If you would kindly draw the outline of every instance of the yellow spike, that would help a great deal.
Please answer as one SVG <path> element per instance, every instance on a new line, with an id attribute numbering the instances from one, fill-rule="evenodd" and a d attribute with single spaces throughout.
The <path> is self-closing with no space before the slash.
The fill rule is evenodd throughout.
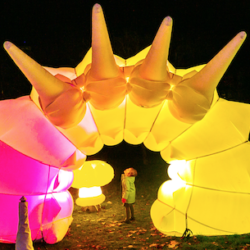
<path id="1" fill-rule="evenodd" d="M 166 69 L 167 62 L 171 35 L 172 25 L 172 18 L 170 17 L 166 17 L 162 22 L 151 47 L 140 69 L 140 74 L 142 78 L 149 80 L 161 81 L 165 81 L 169 78 L 168 77 Z"/>
<path id="2" fill-rule="evenodd" d="M 214 91 L 222 77 L 244 41 L 246 37 L 246 32 L 240 32 L 206 65 L 203 69 L 194 76 L 186 81 L 185 85 L 187 85 L 191 87 L 205 96 L 211 102 L 213 97 Z"/>
<path id="3" fill-rule="evenodd" d="M 10 42 L 4 42 L 4 47 L 7 52 L 13 60 L 37 91 L 44 107 L 48 105 L 57 97 L 68 88 L 66 84 L 55 77 L 46 70 L 39 64 Z"/>
<path id="4" fill-rule="evenodd" d="M 120 73 L 117 65 L 116 65 L 111 45 L 106 25 L 102 9 L 99 4 L 95 4 L 93 8 L 92 17 L 92 56 L 91 75 L 93 78 L 98 80 L 105 79 L 113 78 L 117 77 Z"/>

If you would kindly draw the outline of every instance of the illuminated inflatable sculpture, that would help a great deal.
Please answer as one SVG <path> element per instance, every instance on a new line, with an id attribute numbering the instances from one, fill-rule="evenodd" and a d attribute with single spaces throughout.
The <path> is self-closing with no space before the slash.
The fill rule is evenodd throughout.
<path id="1" fill-rule="evenodd" d="M 77 205 L 85 207 L 93 206 L 97 206 L 104 202 L 106 197 L 102 192 L 101 187 L 110 183 L 114 176 L 114 170 L 110 165 L 105 162 L 98 160 L 94 160 L 92 161 L 86 161 L 81 168 L 73 171 L 74 175 L 74 179 L 71 186 L 75 188 L 79 188 L 79 198 L 75 200 Z"/>
<path id="2" fill-rule="evenodd" d="M 216 87 L 224 73 L 246 37 L 245 32 L 239 32 L 208 64 L 187 69 L 176 69 L 167 61 L 172 25 L 172 20 L 169 16 L 163 20 L 152 45 L 133 57 L 126 60 L 113 55 L 103 14 L 101 7 L 97 4 L 93 7 L 92 48 L 76 68 L 55 68 L 42 67 L 9 41 L 3 46 L 33 86 L 31 94 L 14 100 L 0 101 L 0 204 L 6 204 L 1 206 L 0 221 L 0 242 L 15 242 L 16 238 L 18 215 L 18 202 L 21 196 L 25 195 L 29 203 L 29 217 L 32 240 L 43 238 L 49 243 L 55 243 L 63 238 L 72 219 L 73 201 L 67 190 L 73 179 L 72 169 L 78 169 L 83 163 L 87 155 L 95 154 L 105 145 L 115 145 L 124 140 L 131 144 L 144 143 L 148 149 L 161 152 L 162 158 L 171 164 L 169 171 L 172 180 L 165 183 L 159 189 L 158 198 L 151 208 L 151 217 L 156 228 L 165 233 L 179 235 L 183 233 L 187 226 L 195 234 L 215 235 L 224 234 L 246 233 L 250 232 L 250 198 L 249 194 L 250 186 L 250 145 L 248 141 L 250 118 L 250 105 L 227 101 L 218 97 Z"/>

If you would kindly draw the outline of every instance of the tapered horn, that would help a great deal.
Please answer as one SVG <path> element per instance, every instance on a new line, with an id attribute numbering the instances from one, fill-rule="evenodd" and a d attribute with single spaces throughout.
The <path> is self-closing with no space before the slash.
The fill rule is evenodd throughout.
<path id="1" fill-rule="evenodd" d="M 102 9 L 99 4 L 95 4 L 93 8 L 92 17 L 92 56 L 91 75 L 93 78 L 101 80 L 102 79 L 107 79 L 117 77 L 119 74 L 119 70 L 117 65 L 116 65 L 111 45 L 106 25 Z"/>
<path id="2" fill-rule="evenodd" d="M 10 42 L 4 42 L 4 47 L 7 52 L 13 60 L 29 81 L 34 87 L 38 93 L 41 99 L 42 104 L 45 108 L 48 105 L 57 97 L 68 88 L 66 84 L 55 77 L 47 71 L 39 64 Z"/>
<path id="3" fill-rule="evenodd" d="M 151 48 L 142 64 L 140 68 L 140 73 L 141 77 L 148 80 L 163 81 L 167 80 L 168 76 L 167 73 L 166 68 L 168 57 L 170 43 L 172 27 L 172 18 L 170 17 L 166 17 L 162 22 L 160 27 L 152 44 Z"/>
<path id="4" fill-rule="evenodd" d="M 186 81 L 185 85 L 188 85 L 205 96 L 211 101 L 213 97 L 214 91 L 222 77 L 244 41 L 246 37 L 246 32 L 240 32 L 206 65 L 203 69 L 190 79 Z"/>

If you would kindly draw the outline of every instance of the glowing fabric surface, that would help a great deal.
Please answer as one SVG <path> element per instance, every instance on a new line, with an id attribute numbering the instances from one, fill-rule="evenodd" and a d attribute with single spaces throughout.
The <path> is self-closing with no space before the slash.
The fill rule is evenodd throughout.
<path id="1" fill-rule="evenodd" d="M 101 6 L 97 4 L 93 7 L 92 34 L 92 48 L 75 68 L 44 68 L 8 41 L 4 44 L 5 49 L 33 86 L 31 94 L 14 100 L 5 100 L 0 102 L 0 202 L 1 206 L 0 221 L 0 242 L 15 242 L 18 222 L 18 203 L 21 196 L 25 195 L 29 205 L 29 220 L 33 240 L 43 238 L 49 243 L 58 242 L 64 237 L 72 220 L 73 202 L 68 190 L 74 177 L 71 170 L 77 169 L 84 163 L 86 156 L 94 154 L 101 150 L 104 145 L 115 145 L 124 140 L 131 144 L 144 143 L 148 149 L 161 152 L 162 158 L 173 165 L 169 169 L 172 180 L 165 183 L 159 189 L 158 198 L 152 206 L 151 215 L 154 225 L 161 231 L 167 234 L 181 235 L 187 226 L 196 234 L 214 235 L 223 234 L 248 233 L 250 229 L 249 162 L 250 148 L 248 140 L 249 131 L 250 105 L 227 101 L 218 97 L 216 87 L 246 37 L 245 32 L 239 32 L 208 64 L 186 69 L 176 69 L 168 61 L 168 53 L 171 35 L 172 19 L 167 16 L 163 21 L 151 46 L 132 57 L 125 60 L 113 54 Z"/>

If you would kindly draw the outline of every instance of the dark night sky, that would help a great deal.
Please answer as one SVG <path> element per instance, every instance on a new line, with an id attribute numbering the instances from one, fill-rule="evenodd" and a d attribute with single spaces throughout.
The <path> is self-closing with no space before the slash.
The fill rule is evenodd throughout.
<path id="1" fill-rule="evenodd" d="M 174 21 L 169 60 L 176 68 L 184 68 L 206 63 L 231 39 L 239 32 L 243 30 L 250 34 L 249 0 L 228 1 L 208 0 L 210 1 L 171 0 L 138 1 L 132 0 L 108 0 L 99 2 L 103 8 L 114 52 L 125 58 L 132 56 L 147 46 L 151 44 L 163 18 L 170 15 Z M 8 40 L 20 47 L 40 64 L 53 67 L 67 66 L 74 67 L 80 62 L 91 45 L 91 10 L 96 1 L 88 0 L 76 0 L 30 1 L 5 1 L 1 3 L 0 16 L 1 30 L 0 39 L 2 43 Z M 249 77 L 250 39 L 247 38 L 222 81 L 219 87 L 227 99 L 245 102 L 250 102 L 246 92 L 246 88 Z M 8 57 L 5 51 L 1 48 L 0 53 L 1 72 L 0 77 L 0 99 L 15 98 L 21 95 L 29 93 L 30 87 L 20 72 Z"/>
<path id="2" fill-rule="evenodd" d="M 104 0 L 98 2 L 102 5 L 108 28 L 114 53 L 125 58 L 132 56 L 151 44 L 158 29 L 164 17 L 170 15 L 173 19 L 173 29 L 169 60 L 176 68 L 185 68 L 206 63 L 220 50 L 239 32 L 243 30 L 250 34 L 250 14 L 249 0 L 226 1 L 222 0 L 146 0 L 142 1 L 132 0 Z M 91 0 L 81 0 L 19 1 L 10 1 L 1 1 L 0 16 L 1 29 L 0 36 L 1 43 L 8 40 L 17 45 L 40 64 L 53 67 L 67 66 L 74 67 L 80 62 L 91 45 L 91 13 L 92 7 L 96 2 Z M 229 100 L 250 103 L 248 87 L 250 76 L 250 38 L 248 37 L 220 83 L 218 88 L 219 94 Z M 16 98 L 29 93 L 31 86 L 2 48 L 0 52 L 0 99 Z M 123 151 L 118 144 L 110 151 L 106 146 L 96 158 L 112 159 L 113 154 L 122 159 L 125 166 L 142 164 L 135 161 L 139 158 L 144 160 L 143 165 L 155 164 L 149 161 L 161 161 L 158 153 L 148 152 L 144 146 L 129 146 L 122 142 Z M 137 155 L 132 163 L 132 154 Z M 115 165 L 115 162 L 109 162 Z"/>

